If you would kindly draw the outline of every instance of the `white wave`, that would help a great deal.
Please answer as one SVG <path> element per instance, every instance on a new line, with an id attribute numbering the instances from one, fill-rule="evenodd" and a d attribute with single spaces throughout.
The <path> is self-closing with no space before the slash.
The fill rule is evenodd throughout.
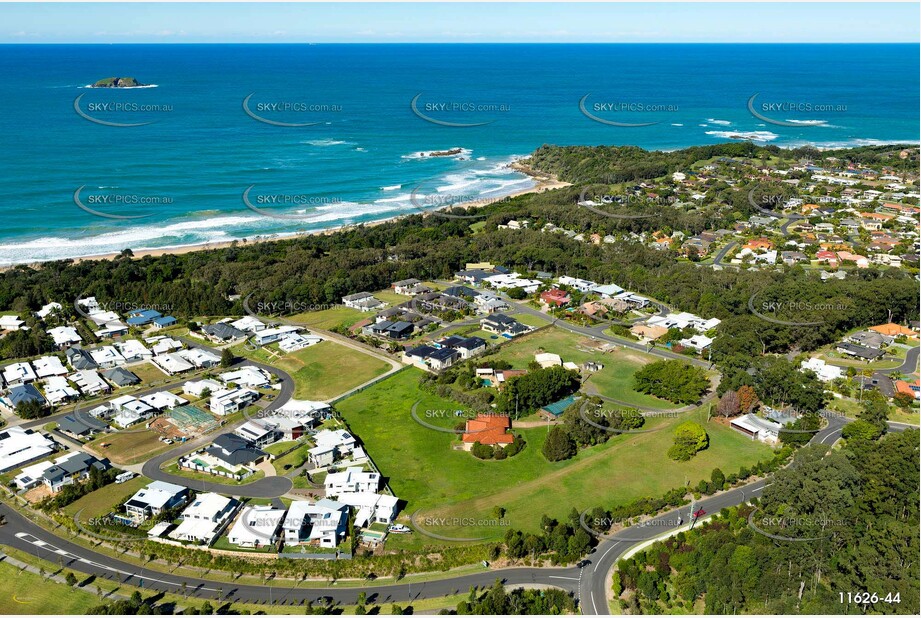
<path id="1" fill-rule="evenodd" d="M 790 119 L 785 122 L 806 126 L 816 126 L 827 125 L 827 121 L 823 120 L 800 120 Z"/>
<path id="2" fill-rule="evenodd" d="M 671 126 L 679 127 L 683 127 L 684 125 L 681 123 L 672 123 Z"/>
<path id="3" fill-rule="evenodd" d="M 396 190 L 402 188 L 402 184 L 395 184 L 397 185 L 392 185 L 384 186 L 380 187 L 380 190 L 385 191 L 391 191 Z"/>
<path id="4" fill-rule="evenodd" d="M 737 132 L 731 131 L 707 131 L 706 134 L 725 139 L 729 139 L 755 141 L 761 142 L 772 141 L 778 138 L 778 135 L 769 131 L 741 131 Z"/>
<path id="5" fill-rule="evenodd" d="M 726 120 L 722 120 L 718 119 L 708 118 L 707 121 L 708 122 L 716 125 L 725 126 L 732 124 L 730 121 Z"/>
<path id="6" fill-rule="evenodd" d="M 321 147 L 325 147 L 341 145 L 352 144 L 353 143 L 344 140 L 328 139 L 317 139 L 313 140 L 307 140 L 300 143 L 309 145 Z"/>

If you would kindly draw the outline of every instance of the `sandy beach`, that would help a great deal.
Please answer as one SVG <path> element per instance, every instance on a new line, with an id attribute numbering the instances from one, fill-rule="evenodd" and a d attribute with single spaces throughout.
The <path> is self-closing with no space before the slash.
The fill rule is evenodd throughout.
<path id="1" fill-rule="evenodd" d="M 226 248 L 236 244 L 250 244 L 288 240 L 314 235 L 331 234 L 353 226 L 337 226 L 328 229 L 290 234 L 291 235 L 259 236 L 218 243 L 200 244 L 167 248 L 132 250 L 134 260 L 149 256 L 176 255 Z M 525 159 L 508 164 L 509 168 L 529 176 L 536 183 L 533 187 L 498 197 L 475 201 L 448 205 L 438 209 L 447 208 L 463 208 L 467 209 L 483 207 L 492 203 L 526 194 L 537 193 L 569 186 L 571 184 L 559 180 L 552 176 L 537 172 L 528 167 Z M 113 259 L 121 253 L 103 254 L 73 258 L 75 263 L 94 260 Z M 375 226 L 418 213 L 407 213 L 370 222 L 364 222 L 359 225 Z M 39 262 L 26 265 L 38 268 L 45 262 Z M 4 270 L 12 266 L 6 266 L 0 270 Z"/>

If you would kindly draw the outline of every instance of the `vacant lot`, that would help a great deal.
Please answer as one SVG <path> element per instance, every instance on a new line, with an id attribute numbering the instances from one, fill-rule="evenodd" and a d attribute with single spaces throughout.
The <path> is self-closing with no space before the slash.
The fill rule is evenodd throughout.
<path id="1" fill-rule="evenodd" d="M 109 458 L 114 464 L 129 465 L 143 462 L 176 446 L 159 441 L 160 434 L 156 431 L 142 429 L 140 430 L 132 430 L 110 434 L 103 434 L 87 444 L 87 448 L 99 456 Z M 104 449 L 101 444 L 109 444 Z"/>
<path id="2" fill-rule="evenodd" d="M 114 510 L 121 504 L 139 490 L 151 482 L 147 477 L 138 476 L 126 482 L 119 484 L 112 483 L 98 490 L 84 496 L 62 509 L 68 515 L 74 515 L 82 510 L 81 519 L 100 517 Z"/>
<path id="3" fill-rule="evenodd" d="M 676 417 L 650 420 L 646 428 L 662 427 L 662 431 L 615 436 L 605 444 L 583 450 L 572 460 L 549 463 L 540 452 L 548 430 L 541 426 L 516 431 L 528 441 L 524 451 L 505 461 L 480 461 L 467 452 L 453 449 L 458 442 L 457 435 L 425 428 L 412 419 L 411 408 L 418 400 L 417 414 L 430 423 L 448 427 L 457 421 L 451 417 L 439 422 L 424 416 L 427 410 L 452 410 L 462 408 L 460 404 L 421 392 L 417 386 L 421 370 L 411 369 L 400 373 L 340 402 L 337 408 L 353 430 L 365 443 L 368 451 L 398 497 L 408 502 L 400 518 L 404 523 L 418 509 L 420 517 L 452 517 L 491 520 L 494 507 L 505 507 L 508 526 L 536 531 L 543 513 L 561 519 L 574 507 L 581 510 L 600 505 L 611 506 L 645 496 L 657 496 L 674 487 L 709 479 L 712 468 L 719 467 L 728 474 L 769 456 L 770 449 L 714 422 L 705 425 L 710 435 L 710 448 L 684 464 L 667 459 L 666 452 L 672 442 L 672 428 L 687 418 L 706 420 L 706 412 L 693 412 Z M 501 536 L 509 528 L 486 524 L 479 526 L 447 526 L 430 530 L 441 535 L 468 538 Z M 431 544 L 434 540 L 415 534 L 387 541 L 397 548 Z"/>
<path id="4" fill-rule="evenodd" d="M 587 384 L 602 395 L 634 405 L 672 409 L 678 407 L 668 401 L 634 391 L 632 387 L 634 373 L 644 365 L 658 359 L 653 356 L 629 349 L 619 348 L 609 352 L 601 352 L 599 342 L 558 328 L 547 328 L 505 344 L 495 358 L 508 361 L 517 369 L 524 369 L 533 360 L 536 352 L 558 353 L 563 362 L 573 362 L 580 364 L 590 360 L 603 363 L 604 369 L 591 375 Z"/>
<path id="5" fill-rule="evenodd" d="M 343 306 L 337 306 L 332 308 L 323 310 L 303 313 L 291 316 L 289 320 L 294 323 L 312 327 L 319 329 L 330 330 L 338 326 L 343 326 L 347 328 L 363 319 L 371 317 L 373 314 L 362 312 L 359 310 L 350 308 Z"/>
<path id="6" fill-rule="evenodd" d="M 270 361 L 293 376 L 296 385 L 294 397 L 298 399 L 327 400 L 378 376 L 390 369 L 388 363 L 352 348 L 328 341 L 323 342 Z"/>

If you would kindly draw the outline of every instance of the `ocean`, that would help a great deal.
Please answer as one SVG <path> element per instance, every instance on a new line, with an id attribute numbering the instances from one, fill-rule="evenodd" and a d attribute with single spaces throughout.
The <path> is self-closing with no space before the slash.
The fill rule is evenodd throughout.
<path id="1" fill-rule="evenodd" d="M 506 166 L 544 144 L 635 145 L 651 149 L 672 149 L 744 139 L 782 146 L 810 144 L 826 147 L 918 141 L 919 62 L 916 45 L 763 45 L 759 44 L 503 45 L 10 45 L 0 46 L 0 175 L 6 198 L 0 202 L 0 266 L 121 251 L 169 248 L 298 233 L 378 220 L 460 202 L 496 197 L 527 189 L 534 181 Z M 114 76 L 135 78 L 149 87 L 125 89 L 86 88 L 88 84 Z"/>

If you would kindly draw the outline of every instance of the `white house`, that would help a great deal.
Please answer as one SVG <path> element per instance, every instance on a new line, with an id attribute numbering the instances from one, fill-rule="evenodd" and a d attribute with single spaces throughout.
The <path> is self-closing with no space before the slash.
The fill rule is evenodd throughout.
<path id="1" fill-rule="evenodd" d="M 801 362 L 801 369 L 813 371 L 821 382 L 829 382 L 836 379 L 844 377 L 845 373 L 841 367 L 829 364 L 820 358 L 814 357 Z"/>
<path id="2" fill-rule="evenodd" d="M 216 366 L 220 363 L 220 356 L 212 352 L 198 348 L 191 348 L 176 352 L 175 355 L 187 361 L 197 368 L 208 368 Z"/>
<path id="3" fill-rule="evenodd" d="M 117 342 L 114 344 L 126 362 L 135 362 L 150 359 L 154 354 L 139 341 L 135 339 L 128 339 L 128 340 Z"/>
<path id="4" fill-rule="evenodd" d="M 254 333 L 252 339 L 257 345 L 266 345 L 279 340 L 284 337 L 299 331 L 300 327 L 288 325 L 264 329 Z"/>
<path id="5" fill-rule="evenodd" d="M 220 375 L 219 378 L 224 384 L 235 383 L 241 386 L 252 388 L 264 388 L 270 386 L 270 377 L 268 373 L 260 368 L 252 366 L 244 366 L 237 370 L 226 372 Z"/>
<path id="6" fill-rule="evenodd" d="M 53 376 L 65 376 L 68 372 L 58 357 L 54 356 L 45 356 L 32 361 L 36 376 L 39 378 L 45 378 Z"/>
<path id="7" fill-rule="evenodd" d="M 266 328 L 266 325 L 258 319 L 252 316 L 246 316 L 230 323 L 232 327 L 245 332 L 255 333 Z"/>
<path id="8" fill-rule="evenodd" d="M 16 331 L 24 327 L 25 322 L 15 315 L 2 315 L 0 318 L 0 331 Z"/>
<path id="9" fill-rule="evenodd" d="M 168 391 L 158 391 L 138 398 L 141 402 L 157 410 L 171 409 L 188 403 L 186 400 Z"/>
<path id="10" fill-rule="evenodd" d="M 142 522 L 150 517 L 158 515 L 163 511 L 177 507 L 185 502 L 189 495 L 189 490 L 185 487 L 161 481 L 154 481 L 138 491 L 124 503 L 126 512 L 129 518 L 138 523 Z"/>
<path id="11" fill-rule="evenodd" d="M 59 303 L 53 301 L 43 306 L 37 311 L 35 313 L 36 316 L 43 320 L 47 317 L 53 312 L 62 310 L 63 306 Z"/>
<path id="12" fill-rule="evenodd" d="M 286 509 L 277 509 L 270 506 L 251 506 L 243 509 L 228 534 L 228 540 L 231 544 L 243 547 L 254 548 L 269 546 L 275 544 L 279 539 L 278 533 L 285 518 Z"/>
<path id="13" fill-rule="evenodd" d="M 357 510 L 354 520 L 355 526 L 360 527 L 366 526 L 374 523 L 391 524 L 397 516 L 399 498 L 393 496 L 371 492 L 343 493 L 337 500 Z"/>
<path id="14" fill-rule="evenodd" d="M 3 379 L 7 386 L 14 386 L 31 382 L 38 379 L 31 365 L 27 362 L 19 362 L 7 366 L 3 372 Z"/>
<path id="15" fill-rule="evenodd" d="M 53 405 L 57 405 L 65 401 L 78 397 L 80 393 L 69 385 L 67 379 L 61 376 L 52 376 L 44 379 L 44 395 L 49 404 Z"/>
<path id="16" fill-rule="evenodd" d="M 99 348 L 91 350 L 89 352 L 94 362 L 101 368 L 109 368 L 126 363 L 125 359 L 114 346 L 104 346 Z"/>
<path id="17" fill-rule="evenodd" d="M 349 467 L 345 471 L 328 474 L 325 479 L 325 484 L 326 496 L 331 497 L 336 497 L 346 493 L 376 492 L 380 484 L 380 474 L 373 472 L 366 472 L 360 467 Z"/>
<path id="18" fill-rule="evenodd" d="M 202 397 L 205 392 L 215 393 L 224 389 L 223 385 L 213 380 L 206 379 L 198 381 L 190 381 L 185 383 L 183 387 L 183 393 L 197 397 Z"/>
<path id="19" fill-rule="evenodd" d="M 190 363 L 175 353 L 165 353 L 153 357 L 152 362 L 169 375 L 174 375 L 192 370 L 195 367 Z"/>
<path id="20" fill-rule="evenodd" d="M 701 334 L 697 334 L 689 338 L 679 340 L 679 343 L 683 346 L 695 349 L 699 354 L 710 346 L 714 340 L 711 338 Z"/>
<path id="21" fill-rule="evenodd" d="M 742 433 L 760 441 L 768 443 L 773 443 L 777 442 L 782 425 L 767 419 L 763 419 L 750 413 L 734 419 L 730 423 L 733 428 Z"/>
<path id="22" fill-rule="evenodd" d="M 314 504 L 307 501 L 295 501 L 291 503 L 283 523 L 283 532 L 286 545 L 296 545 L 304 543 L 311 543 L 327 548 L 335 548 L 345 536 L 348 516 L 348 506 L 328 499 L 322 499 Z"/>
<path id="23" fill-rule="evenodd" d="M 74 327 L 66 326 L 61 326 L 49 329 L 45 332 L 53 339 L 55 345 L 60 349 L 73 345 L 81 343 L 82 339 Z"/>
<path id="24" fill-rule="evenodd" d="M 173 539 L 207 544 L 211 544 L 217 537 L 229 521 L 238 504 L 236 500 L 213 493 L 204 493 L 198 495 L 186 509 L 181 514 L 182 521 L 178 527 L 168 535 Z"/>
<path id="25" fill-rule="evenodd" d="M 355 438 L 348 432 L 343 430 L 324 430 L 317 433 L 314 437 L 316 446 L 308 450 L 308 457 L 316 466 L 321 467 L 332 464 L 337 458 L 341 458 L 353 452 L 355 448 L 356 442 Z"/>
<path id="26" fill-rule="evenodd" d="M 55 443 L 44 435 L 18 426 L 11 426 L 0 430 L 0 472 L 5 472 L 23 466 L 23 465 L 44 457 L 54 452 L 56 448 Z"/>
<path id="27" fill-rule="evenodd" d="M 220 416 L 224 416 L 235 413 L 255 401 L 259 398 L 259 393 L 247 388 L 234 388 L 232 389 L 223 389 L 212 393 L 209 402 L 209 407 L 211 412 Z"/>
<path id="28" fill-rule="evenodd" d="M 107 392 L 111 389 L 110 385 L 94 370 L 89 369 L 78 371 L 70 375 L 69 378 L 80 390 L 85 395 L 95 395 L 102 392 Z"/>
<path id="29" fill-rule="evenodd" d="M 247 421 L 233 432 L 246 439 L 257 447 L 261 448 L 277 441 L 281 438 L 282 433 L 271 423 L 267 423 L 264 419 Z"/>

